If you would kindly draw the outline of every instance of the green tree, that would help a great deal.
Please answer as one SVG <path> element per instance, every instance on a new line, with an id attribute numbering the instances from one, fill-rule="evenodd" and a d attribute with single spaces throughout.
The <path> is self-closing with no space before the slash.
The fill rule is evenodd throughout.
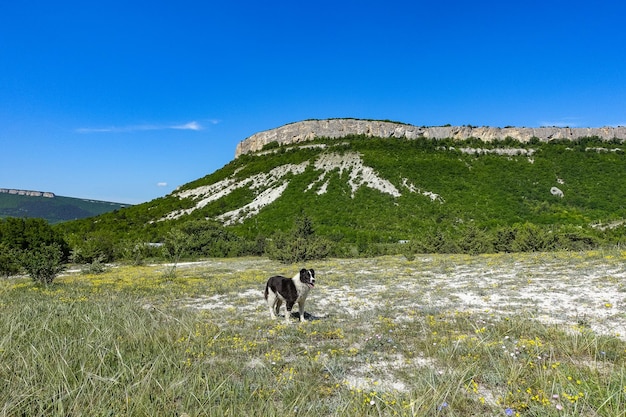
<path id="1" fill-rule="evenodd" d="M 34 282 L 46 285 L 51 284 L 58 274 L 66 268 L 63 262 L 63 251 L 56 243 L 49 245 L 44 245 L 28 251 L 23 251 L 21 255 L 21 265 L 27 272 Z"/>
<path id="2" fill-rule="evenodd" d="M 116 257 L 116 244 L 113 236 L 108 233 L 103 231 L 87 235 L 78 236 L 73 234 L 68 237 L 73 249 L 73 261 L 82 264 L 90 264 L 96 262 L 112 262 Z"/>
<path id="3" fill-rule="evenodd" d="M 179 229 L 172 229 L 167 235 L 163 247 L 163 251 L 167 259 L 174 263 L 178 263 L 187 249 L 189 237 Z"/>
<path id="4" fill-rule="evenodd" d="M 493 245 L 489 235 L 482 229 L 472 226 L 465 229 L 461 237 L 458 245 L 461 252 L 474 255 L 491 252 L 493 251 Z"/>
<path id="5" fill-rule="evenodd" d="M 292 263 L 323 259 L 327 257 L 330 252 L 331 242 L 327 239 L 316 235 L 311 219 L 307 216 L 303 214 L 294 219 L 294 227 L 288 233 L 276 233 L 267 246 L 267 255 L 272 259 L 278 260 L 285 263 Z"/>
<path id="6" fill-rule="evenodd" d="M 180 227 L 180 231 L 187 237 L 185 252 L 186 256 L 200 256 L 223 257 L 227 256 L 238 255 L 240 244 L 240 238 L 232 232 L 228 231 L 218 222 L 204 220 L 188 221 Z"/>
<path id="7" fill-rule="evenodd" d="M 17 274 L 20 269 L 19 258 L 16 251 L 8 246 L 7 244 L 0 242 L 0 276 L 6 277 Z"/>
<path id="8" fill-rule="evenodd" d="M 515 226 L 515 238 L 511 245 L 514 252 L 539 252 L 553 250 L 555 249 L 557 238 L 551 231 L 548 231 L 534 224 L 528 223 Z"/>
<path id="9" fill-rule="evenodd" d="M 0 221 L 0 242 L 15 250 L 24 251 L 29 251 L 44 246 L 56 245 L 61 252 L 62 260 L 66 262 L 69 257 L 70 249 L 62 234 L 53 229 L 45 220 L 36 218 L 30 218 L 26 219 L 20 218 L 8 218 Z"/>

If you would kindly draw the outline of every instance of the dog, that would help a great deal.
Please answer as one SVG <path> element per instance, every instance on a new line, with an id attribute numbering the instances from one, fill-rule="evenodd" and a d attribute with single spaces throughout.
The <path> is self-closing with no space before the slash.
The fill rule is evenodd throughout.
<path id="1" fill-rule="evenodd" d="M 286 310 L 285 320 L 288 324 L 293 306 L 298 302 L 299 316 L 299 320 L 305 323 L 304 311 L 304 307 L 306 299 L 310 291 L 315 286 L 315 271 L 312 269 L 303 269 L 291 279 L 283 276 L 273 276 L 268 279 L 265 289 L 264 295 L 269 307 L 271 319 L 275 319 L 278 315 L 281 306 L 284 301 Z"/>

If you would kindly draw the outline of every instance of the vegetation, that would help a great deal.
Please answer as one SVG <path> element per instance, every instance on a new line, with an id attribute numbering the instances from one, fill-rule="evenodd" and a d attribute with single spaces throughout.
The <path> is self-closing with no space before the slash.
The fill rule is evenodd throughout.
<path id="1" fill-rule="evenodd" d="M 30 196 L 4 193 L 0 193 L 0 219 L 9 217 L 28 218 L 42 218 L 52 225 L 66 221 L 91 217 L 123 208 L 129 206 L 125 204 L 83 199 L 59 196 L 52 198 L 40 196 Z"/>
<path id="2" fill-rule="evenodd" d="M 30 251 L 26 251 L 21 254 L 21 264 L 31 278 L 37 283 L 46 285 L 51 284 L 58 274 L 65 269 L 63 262 L 62 264 L 63 253 L 61 249 L 58 245 L 50 245 L 48 246 L 42 246 Z"/>
<path id="3" fill-rule="evenodd" d="M 547 278 L 543 265 L 562 267 L 566 274 L 545 284 L 568 285 L 580 300 L 579 284 L 625 290 L 622 282 L 607 271 L 622 270 L 625 252 L 577 253 L 471 256 L 434 255 L 407 262 L 402 257 L 315 262 L 319 283 L 309 297 L 306 310 L 315 317 L 309 323 L 285 325 L 283 320 L 271 321 L 260 293 L 266 278 L 275 272 L 289 274 L 281 264 L 261 258 L 224 259 L 178 270 L 175 280 L 162 276 L 163 266 L 124 266 L 96 275 L 77 274 L 60 277 L 45 288 L 20 277 L 0 280 L 1 416 L 117 415 L 122 416 L 278 416 L 479 416 L 621 416 L 626 398 L 626 342 L 612 331 L 600 333 L 592 327 L 609 319 L 623 326 L 623 314 L 609 317 L 615 309 L 608 302 L 584 307 L 588 313 L 595 306 L 600 313 L 576 318 L 573 309 L 561 324 L 547 324 L 537 309 L 522 310 L 519 305 L 531 281 Z M 457 293 L 450 293 L 462 270 L 479 271 L 475 280 L 456 290 L 473 294 L 487 288 L 499 297 L 499 310 L 461 309 Z M 528 266 L 514 274 L 502 274 L 520 263 Z M 494 288 L 483 277 L 490 271 L 496 274 Z M 409 288 L 422 287 L 419 293 L 406 292 Z M 367 289 L 369 297 L 353 297 Z"/>
<path id="4" fill-rule="evenodd" d="M 210 222 L 210 245 L 198 244 L 182 257 L 269 254 L 279 246 L 284 254 L 296 220 L 303 211 L 315 228 L 316 236 L 331 242 L 323 245 L 331 256 L 368 256 L 398 253 L 476 253 L 587 249 L 624 243 L 626 200 L 625 144 L 617 140 L 607 142 L 594 138 L 566 141 L 520 143 L 511 139 L 487 143 L 472 138 L 464 141 L 419 139 L 413 140 L 353 136 L 342 139 L 321 139 L 311 143 L 326 147 L 269 144 L 262 153 L 243 155 L 216 172 L 181 187 L 182 191 L 213 184 L 228 178 L 243 179 L 285 165 L 313 161 L 323 153 L 357 152 L 367 166 L 372 167 L 379 176 L 392 182 L 403 194 L 396 198 L 362 186 L 353 196 L 344 176 L 337 171 L 330 173 L 326 193 L 305 192 L 309 184 L 317 180 L 319 173 L 311 165 L 300 175 L 289 177 L 290 184 L 278 200 L 245 221 L 224 227 Z M 251 202 L 259 191 L 243 186 L 225 197 L 208 203 L 202 208 L 175 219 L 163 220 L 168 214 L 193 207 L 196 201 L 173 194 L 150 202 L 89 219 L 68 222 L 57 226 L 76 251 L 91 259 L 96 248 L 107 259 L 129 259 L 137 254 L 132 249 L 145 242 L 164 242 L 172 229 L 184 230 L 228 211 L 240 208 Z M 440 199 L 434 200 L 418 192 L 411 192 L 404 184 L 411 184 L 421 191 L 436 193 Z M 558 187 L 563 196 L 550 194 L 551 187 Z M 613 224 L 611 228 L 595 226 Z"/>
<path id="5" fill-rule="evenodd" d="M 64 269 L 64 264 L 69 260 L 70 248 L 61 234 L 54 230 L 48 223 L 41 219 L 25 219 L 10 218 L 0 221 L 0 275 L 9 276 L 19 273 L 23 268 L 35 282 L 46 285 L 52 283 L 57 274 Z"/>
<path id="6" fill-rule="evenodd" d="M 296 218 L 294 227 L 289 233 L 277 233 L 269 243 L 266 252 L 270 259 L 274 259 L 286 263 L 298 263 L 326 258 L 330 252 L 331 243 L 326 239 L 315 235 L 315 231 L 311 219 L 307 216 L 303 214 Z"/>
<path id="7" fill-rule="evenodd" d="M 314 142 L 318 147 L 270 144 L 260 154 L 245 154 L 213 173 L 181 187 L 180 192 L 230 179 L 242 180 L 284 165 L 310 163 L 302 174 L 287 176 L 289 185 L 279 199 L 244 221 L 226 226 L 212 219 L 250 203 L 262 190 L 244 186 L 185 215 L 166 217 L 195 207 L 196 201 L 173 194 L 142 204 L 88 218 L 57 224 L 52 228 L 58 240 L 43 239 L 41 245 L 58 244 L 65 262 L 71 254 L 73 262 L 91 265 L 122 261 L 141 264 L 148 259 L 189 259 L 254 255 L 265 255 L 288 263 L 328 256 L 356 258 L 400 253 L 410 257 L 420 253 L 480 253 L 567 250 L 585 250 L 606 246 L 623 245 L 626 228 L 626 173 L 624 169 L 626 145 L 620 141 L 602 141 L 596 138 L 566 141 L 520 143 L 510 139 L 487 143 L 474 139 L 464 141 L 419 139 L 413 140 L 352 136 L 342 139 L 321 139 Z M 312 163 L 321 155 L 327 153 L 358 153 L 365 164 L 396 187 L 403 194 L 397 198 L 363 186 L 353 193 L 344 172 L 335 171 L 327 174 L 328 186 L 323 194 L 305 190 L 320 177 Z M 19 237 L 27 223 L 8 219 L 2 223 L 7 231 L 3 240 L 6 249 L 0 257 L 1 274 L 10 275 L 24 269 L 16 259 L 16 253 L 25 250 Z M 297 230 L 300 216 L 305 216 L 312 235 Z M 28 225 L 35 236 L 42 230 L 42 222 Z M 557 186 L 563 195 L 552 195 L 550 189 Z M 178 251 L 175 257 L 171 250 L 174 241 Z"/>

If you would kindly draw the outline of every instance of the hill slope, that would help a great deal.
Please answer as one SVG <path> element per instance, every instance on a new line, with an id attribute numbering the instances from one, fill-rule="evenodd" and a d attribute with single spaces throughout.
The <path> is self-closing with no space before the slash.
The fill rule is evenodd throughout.
<path id="1" fill-rule="evenodd" d="M 29 218 L 42 218 L 52 224 L 95 216 L 129 206 L 124 204 L 57 196 L 52 193 L 47 193 L 28 191 L 3 189 L 0 193 L 0 218 L 10 217 Z"/>
<path id="2" fill-rule="evenodd" d="M 205 177 L 183 186 L 168 196 L 112 214 L 101 216 L 94 227 L 154 241 L 162 239 L 172 227 L 189 221 L 211 219 L 221 222 L 237 234 L 250 239 L 290 228 L 296 216 L 304 212 L 314 222 L 317 232 L 338 242 L 365 243 L 419 239 L 441 233 L 462 235 L 469 229 L 490 230 L 527 223 L 543 226 L 590 230 L 599 224 L 622 221 L 626 216 L 626 147 L 621 140 L 586 139 L 519 142 L 511 139 L 486 141 L 476 140 L 383 138 L 349 135 L 342 138 L 313 138 L 303 143 L 271 143 L 258 152 L 244 153 L 223 168 Z"/>
<path id="3" fill-rule="evenodd" d="M 392 240 L 406 238 L 427 227 L 435 227 L 442 223 L 452 225 L 475 224 L 478 228 L 526 222 L 545 224 L 572 224 L 583 226 L 626 216 L 626 163 L 623 144 L 590 143 L 574 146 L 570 143 L 498 144 L 447 142 L 425 140 L 352 138 L 344 142 L 319 140 L 315 146 L 295 145 L 272 152 L 245 157 L 230 166 L 218 171 L 217 175 L 181 188 L 172 196 L 188 203 L 189 207 L 168 213 L 165 219 L 202 215 L 212 217 L 243 230 L 253 228 L 269 234 L 272 227 L 285 227 L 294 214 L 303 209 L 319 222 L 324 231 L 352 235 L 360 234 L 387 236 Z"/>

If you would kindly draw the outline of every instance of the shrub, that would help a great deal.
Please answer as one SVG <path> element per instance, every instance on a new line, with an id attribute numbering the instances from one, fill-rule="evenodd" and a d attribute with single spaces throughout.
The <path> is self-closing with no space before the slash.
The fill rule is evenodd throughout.
<path id="1" fill-rule="evenodd" d="M 457 242 L 446 233 L 441 230 L 437 230 L 429 234 L 428 234 L 420 246 L 422 247 L 424 253 L 459 253 L 459 248 Z"/>
<path id="2" fill-rule="evenodd" d="M 101 258 L 97 258 L 99 259 L 94 259 L 92 262 L 87 264 L 81 269 L 81 273 L 86 274 L 101 274 L 107 272 L 108 269 L 106 265 L 102 260 Z"/>
<path id="3" fill-rule="evenodd" d="M 495 252 L 503 252 L 508 253 L 513 252 L 513 244 L 516 236 L 515 229 L 507 226 L 496 230 L 493 245 Z"/>
<path id="4" fill-rule="evenodd" d="M 101 262 L 110 262 L 114 261 L 116 257 L 115 253 L 116 253 L 115 241 L 111 236 L 105 233 L 95 233 L 87 237 L 70 236 L 69 239 L 73 248 L 72 257 L 74 262 L 81 264 L 91 264 L 98 261 Z"/>
<path id="5" fill-rule="evenodd" d="M 223 225 L 213 221 L 201 220 L 195 220 L 184 223 L 180 227 L 180 231 L 184 235 L 185 239 L 183 251 L 180 255 L 192 257 L 201 256 L 222 257 L 238 255 L 241 250 L 241 239 L 232 232 L 225 229 Z"/>
<path id="6" fill-rule="evenodd" d="M 303 262 L 313 260 L 323 259 L 327 257 L 330 250 L 326 239 L 317 237 L 308 239 L 298 238 L 294 238 L 290 235 L 286 234 L 282 234 L 275 237 L 269 244 L 267 250 L 267 254 L 270 259 L 274 259 L 284 263 L 292 263 Z"/>
<path id="7" fill-rule="evenodd" d="M 461 252 L 473 255 L 492 252 L 493 248 L 493 245 L 488 234 L 483 230 L 473 226 L 471 226 L 466 229 L 461 237 L 459 244 L 459 248 Z"/>
<path id="8" fill-rule="evenodd" d="M 55 245 L 61 251 L 62 261 L 67 261 L 71 249 L 61 234 L 53 229 L 45 220 L 37 218 L 7 218 L 0 221 L 0 242 L 4 243 L 8 248 L 19 251 L 30 251 L 44 246 Z"/>
<path id="9" fill-rule="evenodd" d="M 65 269 L 65 265 L 62 263 L 63 257 L 63 251 L 57 244 L 43 246 L 27 251 L 22 252 L 21 259 L 21 265 L 32 279 L 37 283 L 46 285 L 51 284 L 57 275 Z"/>
<path id="10" fill-rule="evenodd" d="M 557 249 L 578 251 L 589 250 L 600 245 L 597 237 L 592 236 L 583 230 L 576 230 L 572 228 L 564 228 L 564 230 L 560 230 L 557 235 L 558 245 Z"/>
<path id="11" fill-rule="evenodd" d="M 266 249 L 267 255 L 270 259 L 274 259 L 284 263 L 293 263 L 326 258 L 330 252 L 330 240 L 315 235 L 315 231 L 311 219 L 305 215 L 301 215 L 295 219 L 293 228 L 290 232 L 284 233 L 277 233 L 269 242 Z"/>
<path id="12" fill-rule="evenodd" d="M 17 274 L 20 269 L 19 260 L 16 251 L 8 247 L 9 246 L 0 242 L 0 276 L 4 276 L 6 277 Z"/>
<path id="13" fill-rule="evenodd" d="M 538 252 L 547 251 L 555 249 L 557 241 L 557 237 L 550 231 L 543 229 L 535 224 L 525 223 L 526 224 L 515 226 L 515 238 L 511 245 L 514 252 Z"/>
<path id="14" fill-rule="evenodd" d="M 164 275 L 164 277 L 170 279 L 175 278 L 177 265 L 188 246 L 189 237 L 179 229 L 172 229 L 168 234 L 162 247 L 164 255 L 169 261 L 171 263 Z"/>

